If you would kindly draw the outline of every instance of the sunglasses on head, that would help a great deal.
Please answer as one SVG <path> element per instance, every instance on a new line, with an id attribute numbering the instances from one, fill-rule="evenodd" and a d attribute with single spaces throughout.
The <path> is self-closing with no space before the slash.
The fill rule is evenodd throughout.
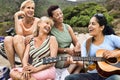
<path id="1" fill-rule="evenodd" d="M 100 13 L 98 13 L 93 16 L 103 17 L 104 15 Z"/>

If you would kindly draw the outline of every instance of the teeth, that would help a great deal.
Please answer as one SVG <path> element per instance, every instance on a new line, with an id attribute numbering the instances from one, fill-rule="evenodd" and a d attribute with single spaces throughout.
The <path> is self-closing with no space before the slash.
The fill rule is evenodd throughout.
<path id="1" fill-rule="evenodd" d="M 32 12 L 28 12 L 28 14 L 32 15 L 34 13 Z"/>
<path id="2" fill-rule="evenodd" d="M 89 29 L 90 32 L 94 30 L 90 29 Z"/>
<path id="3" fill-rule="evenodd" d="M 48 28 L 44 28 L 48 31 L 50 31 L 50 29 Z"/>

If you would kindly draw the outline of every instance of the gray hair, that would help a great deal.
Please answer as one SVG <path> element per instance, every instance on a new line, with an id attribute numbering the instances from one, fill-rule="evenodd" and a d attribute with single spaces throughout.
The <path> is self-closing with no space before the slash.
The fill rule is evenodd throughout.
<path id="1" fill-rule="evenodd" d="M 41 21 L 50 22 L 51 26 L 55 25 L 54 24 L 53 20 L 50 18 L 46 16 L 42 16 L 44 17 L 41 17 L 37 24 L 36 31 L 35 30 L 34 35 L 35 37 L 39 35 L 39 30 L 40 26 L 39 28 L 38 24 L 41 23 Z"/>

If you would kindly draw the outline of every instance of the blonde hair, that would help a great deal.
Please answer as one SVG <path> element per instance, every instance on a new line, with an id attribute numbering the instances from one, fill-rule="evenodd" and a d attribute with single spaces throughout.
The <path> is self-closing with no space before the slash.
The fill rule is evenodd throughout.
<path id="1" fill-rule="evenodd" d="M 33 3 L 35 5 L 34 1 L 32 0 L 26 0 L 23 2 L 22 3 L 20 7 L 20 10 L 23 10 L 26 6 L 28 3 Z"/>
<path id="2" fill-rule="evenodd" d="M 40 27 L 37 25 L 42 22 L 42 21 L 49 22 L 51 25 L 52 27 L 54 24 L 54 23 L 52 19 L 46 16 L 42 16 L 44 17 L 41 17 L 37 24 L 36 32 L 35 30 L 34 35 L 35 37 L 38 36 L 39 33 L 39 29 Z"/>

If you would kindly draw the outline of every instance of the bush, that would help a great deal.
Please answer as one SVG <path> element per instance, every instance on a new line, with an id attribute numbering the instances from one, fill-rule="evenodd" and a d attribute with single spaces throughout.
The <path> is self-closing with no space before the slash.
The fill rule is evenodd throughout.
<path id="1" fill-rule="evenodd" d="M 68 7 L 63 10 L 64 16 L 65 21 L 64 19 L 64 21 L 74 27 L 76 26 L 79 27 L 86 27 L 88 24 L 90 19 L 94 14 L 99 13 L 103 13 L 106 17 L 109 23 L 111 23 L 111 22 L 113 19 L 113 17 L 109 15 L 107 9 L 101 5 L 98 4 L 93 2 L 89 2 L 91 3 L 85 3 L 77 5 L 72 7 Z"/>
<path id="2" fill-rule="evenodd" d="M 0 33 L 1 31 L 0 36 L 6 36 L 7 34 L 6 35 L 6 30 L 7 30 L 12 27 L 14 27 L 14 23 L 10 21 L 8 22 L 1 22 L 0 25 Z"/>

